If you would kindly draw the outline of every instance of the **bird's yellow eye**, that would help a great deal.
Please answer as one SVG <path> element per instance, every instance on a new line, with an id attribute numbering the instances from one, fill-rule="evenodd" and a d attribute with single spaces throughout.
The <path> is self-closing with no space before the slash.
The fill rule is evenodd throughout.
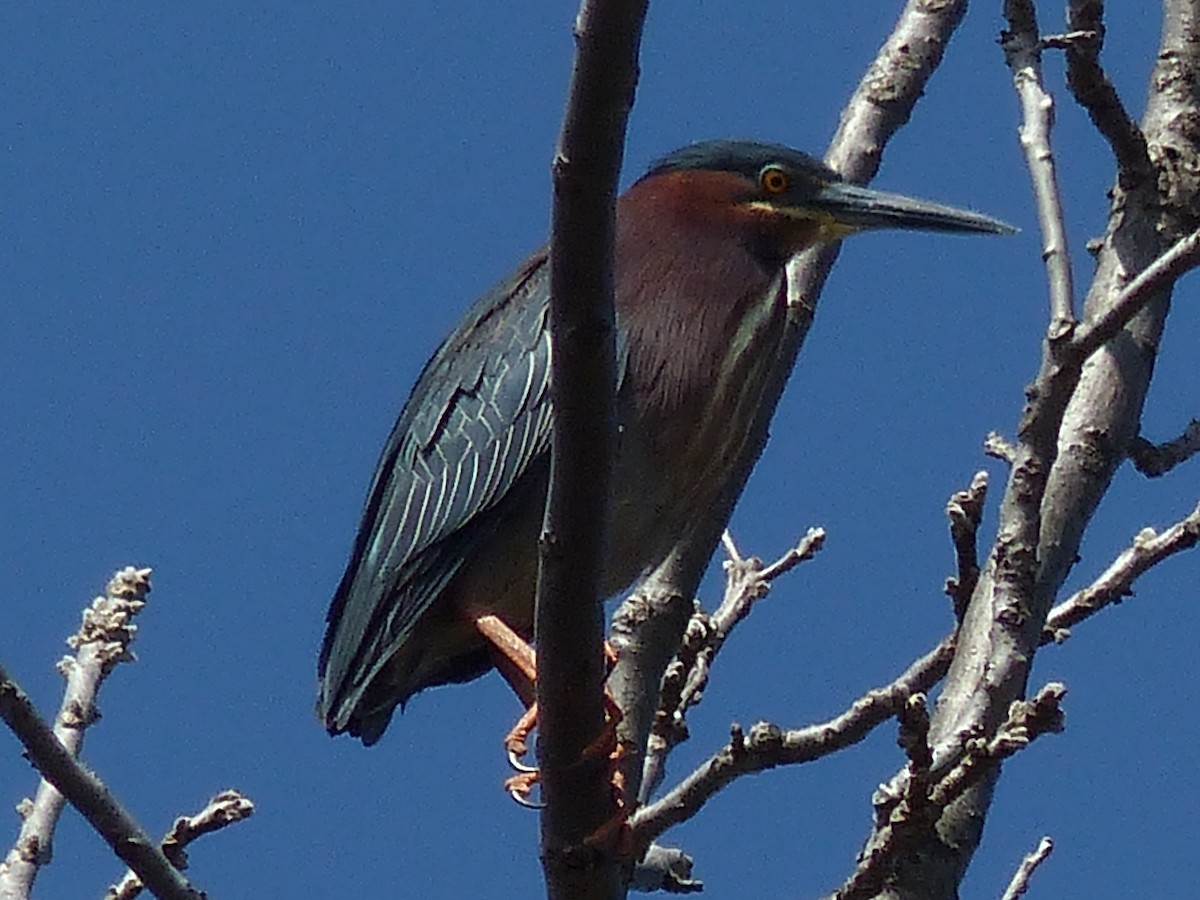
<path id="1" fill-rule="evenodd" d="M 761 170 L 759 177 L 759 183 L 765 192 L 772 195 L 778 195 L 788 190 L 790 184 L 788 175 L 784 169 L 773 165 L 768 165 Z"/>

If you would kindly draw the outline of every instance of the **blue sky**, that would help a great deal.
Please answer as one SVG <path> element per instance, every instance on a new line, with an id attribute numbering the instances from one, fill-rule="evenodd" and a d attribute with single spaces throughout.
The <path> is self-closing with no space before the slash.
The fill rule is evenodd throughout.
<path id="1" fill-rule="evenodd" d="M 326 736 L 313 719 L 314 668 L 327 600 L 341 573 L 377 452 L 420 366 L 469 303 L 546 237 L 549 164 L 570 68 L 572 3 L 412 3 L 43 4 L 0 12 L 0 473 L 0 549 L 9 586 L 0 605 L 0 658 L 48 712 L 61 695 L 53 665 L 82 608 L 115 568 L 131 562 L 157 570 L 133 665 L 121 668 L 102 692 L 103 721 L 88 734 L 84 755 L 154 834 L 225 786 L 240 787 L 259 804 L 255 818 L 194 848 L 192 876 L 212 897 L 531 897 L 540 891 L 535 817 L 506 800 L 500 738 L 519 709 L 497 677 L 419 696 L 376 748 Z M 827 717 L 934 645 L 952 621 L 941 587 L 954 562 L 941 509 L 981 466 L 993 474 L 990 529 L 1004 472 L 979 449 L 989 429 L 1012 434 L 1047 313 L 1036 222 L 1016 141 L 1016 106 L 996 40 L 1000 5 L 976 5 L 909 125 L 888 148 L 877 186 L 985 210 L 1025 229 L 1014 239 L 871 234 L 847 245 L 732 528 L 744 551 L 774 557 L 813 523 L 830 531 L 826 551 L 778 585 L 727 646 L 670 774 L 678 776 L 724 742 L 730 720 L 800 725 Z M 1198 729 L 1194 707 L 1199 556 L 1177 558 L 1141 582 L 1137 598 L 1081 627 L 1068 645 L 1039 654 L 1034 679 L 1067 682 L 1067 733 L 1045 739 L 1009 764 L 964 895 L 995 896 L 1043 833 L 1058 841 L 1031 897 L 1192 896 Z M 782 4 L 652 4 L 626 158 L 626 183 L 657 155 L 698 138 L 752 135 L 822 153 L 845 101 L 901 4 Z M 903 761 L 886 727 L 859 747 L 818 764 L 744 779 L 668 838 L 695 855 L 710 896 L 809 897 L 839 884 L 868 830 L 870 792 Z M 1200 487 L 1195 465 L 1155 483 L 1122 470 L 1091 531 L 1071 586 L 1085 584 L 1145 525 L 1165 526 L 1193 509 Z M 1061 90 L 1059 58 L 1047 65 L 1060 102 L 1057 143 L 1079 284 L 1088 283 L 1083 241 L 1102 231 L 1112 167 L 1102 144 Z M 1173 437 L 1200 408 L 1194 372 L 1200 317 L 1185 282 L 1170 323 L 1144 420 L 1152 438 Z M 120 868 L 76 815 L 67 815 L 38 897 L 98 896 Z M 1106 62 L 1131 107 L 1140 114 L 1158 23 L 1140 4 L 1113 5 Z M 0 802 L 9 808 L 35 784 L 14 738 L 0 731 Z"/>

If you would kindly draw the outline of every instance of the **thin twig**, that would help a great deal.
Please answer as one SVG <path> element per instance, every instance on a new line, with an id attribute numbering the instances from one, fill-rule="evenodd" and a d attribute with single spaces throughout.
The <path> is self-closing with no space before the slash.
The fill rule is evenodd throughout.
<path id="1" fill-rule="evenodd" d="M 1135 538 L 1131 547 L 1122 552 L 1093 583 L 1054 608 L 1048 616 L 1041 643 L 1061 643 L 1069 637 L 1069 629 L 1109 605 L 1120 602 L 1123 598 L 1132 595 L 1132 585 L 1139 576 L 1175 553 L 1195 547 L 1200 540 L 1200 503 L 1192 513 L 1160 534 L 1149 528 L 1143 529 Z"/>
<path id="2" fill-rule="evenodd" d="M 1070 356 L 1081 362 L 1110 340 L 1152 300 L 1162 292 L 1171 288 L 1179 277 L 1200 264 L 1200 229 L 1183 237 L 1142 271 L 1126 286 L 1098 319 L 1083 321 L 1066 349 Z"/>
<path id="3" fill-rule="evenodd" d="M 731 730 L 731 741 L 661 798 L 637 811 L 631 819 L 635 842 L 638 847 L 646 846 L 669 828 L 692 817 L 717 793 L 740 776 L 783 765 L 801 764 L 821 758 L 860 741 L 876 727 L 896 714 L 898 709 L 914 694 L 928 691 L 943 677 L 953 655 L 954 639 L 952 635 L 946 637 L 936 648 L 917 660 L 900 676 L 889 684 L 866 693 L 840 715 L 824 723 L 786 731 L 768 723 L 758 723 L 747 736 L 737 725 Z"/>
<path id="4" fill-rule="evenodd" d="M 826 534 L 823 528 L 815 527 L 809 529 L 803 538 L 773 563 L 763 567 L 761 562 L 753 558 L 749 560 L 733 559 L 727 562 L 727 588 L 721 604 L 712 616 L 714 627 L 713 650 L 714 654 L 739 622 L 747 616 L 755 601 L 766 596 L 774 580 L 789 572 L 802 563 L 812 559 L 824 546 Z"/>
<path id="5" fill-rule="evenodd" d="M 823 547 L 826 534 L 822 528 L 810 528 L 803 538 L 776 561 L 764 567 L 760 559 L 742 557 L 727 529 L 721 540 L 729 557 L 725 563 L 726 587 L 722 602 L 711 615 L 697 609 L 687 626 L 677 655 L 668 666 L 663 678 L 662 701 L 647 743 L 641 799 L 646 800 L 660 784 L 665 767 L 666 758 L 675 747 L 689 736 L 686 718 L 689 710 L 700 702 L 707 686 L 711 664 L 737 624 L 749 614 L 755 602 L 767 596 L 773 581 L 814 556 Z"/>
<path id="6" fill-rule="evenodd" d="M 733 561 L 741 561 L 742 558 L 734 541 L 731 532 L 726 528 L 722 534 L 721 540 L 722 546 L 725 551 L 728 558 Z"/>
<path id="7" fill-rule="evenodd" d="M 1054 157 L 1049 138 L 1053 120 L 1053 98 L 1042 86 L 1041 47 L 1033 5 L 1027 0 L 1007 0 L 1005 10 L 1011 30 L 1002 35 L 1001 43 L 1023 111 L 1023 123 L 1019 130 L 1020 143 L 1030 173 L 1043 239 L 1043 259 L 1046 265 L 1051 301 L 1051 317 L 1048 337 L 1052 343 L 1069 334 L 1074 325 L 1074 289 L 1062 207 L 1057 180 Z"/>
<path id="8" fill-rule="evenodd" d="M 1030 879 L 1039 866 L 1047 859 L 1053 849 L 1053 840 L 1048 836 L 1044 836 L 1035 850 L 1025 856 L 1019 866 L 1001 900 L 1017 900 L 1027 892 Z"/>
<path id="9" fill-rule="evenodd" d="M 1131 445 L 1128 455 L 1137 470 L 1148 477 L 1157 477 L 1162 476 L 1200 451 L 1200 419 L 1193 419 L 1181 435 L 1173 440 L 1157 445 L 1140 436 Z"/>
<path id="10" fill-rule="evenodd" d="M 882 887 L 895 859 L 922 838 L 949 804 L 997 768 L 1000 763 L 1026 747 L 1035 739 L 1045 734 L 1061 732 L 1063 725 L 1061 702 L 1066 690 L 1060 683 L 1049 683 L 1030 700 L 1013 702 L 1006 719 L 991 739 L 970 736 L 961 742 L 955 765 L 926 789 L 925 779 L 909 778 L 900 796 L 886 798 L 883 814 L 876 813 L 883 821 L 877 836 L 853 873 L 833 896 L 837 900 L 859 900 L 876 895 Z"/>
<path id="11" fill-rule="evenodd" d="M 198 838 L 249 818 L 254 812 L 254 803 L 236 790 L 226 790 L 211 798 L 205 808 L 191 816 L 177 818 L 161 843 L 162 852 L 174 866 L 181 871 L 188 867 L 187 847 Z M 104 900 L 132 900 L 142 892 L 144 885 L 136 873 L 131 870 L 106 892 Z"/>
<path id="12" fill-rule="evenodd" d="M 982 520 L 988 485 L 988 472 L 981 470 L 975 474 L 969 487 L 952 495 L 948 502 L 945 512 L 950 521 L 950 533 L 956 556 L 957 574 L 947 579 L 944 590 L 952 599 L 956 620 L 961 623 L 979 577 L 977 542 L 977 533 Z"/>
<path id="13" fill-rule="evenodd" d="M 1065 42 L 1068 86 L 1076 100 L 1086 111 L 1099 132 L 1108 142 L 1118 165 L 1118 182 L 1126 191 L 1151 176 L 1152 170 L 1145 137 L 1138 125 L 1128 114 L 1118 93 L 1098 61 L 1105 34 L 1103 19 L 1104 5 L 1102 0 L 1071 0 L 1068 4 L 1068 24 L 1081 39 Z"/>

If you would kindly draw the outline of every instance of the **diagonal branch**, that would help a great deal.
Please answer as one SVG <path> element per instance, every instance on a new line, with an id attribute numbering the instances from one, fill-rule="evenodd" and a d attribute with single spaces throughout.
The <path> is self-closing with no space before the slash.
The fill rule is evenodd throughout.
<path id="1" fill-rule="evenodd" d="M 766 722 L 755 724 L 747 735 L 737 724 L 731 728 L 731 741 L 658 800 L 637 811 L 631 819 L 635 843 L 640 848 L 646 846 L 669 828 L 691 818 L 717 793 L 739 777 L 783 765 L 793 765 L 814 761 L 860 741 L 876 727 L 895 715 L 911 696 L 931 689 L 944 674 L 953 654 L 954 638 L 949 636 L 930 652 L 916 661 L 900 676 L 889 684 L 866 693 L 840 715 L 824 723 L 786 731 Z"/>
<path id="2" fill-rule="evenodd" d="M 173 867 L 156 844 L 94 774 L 84 768 L 41 719 L 27 696 L 0 666 L 0 714 L 25 747 L 28 757 L 44 776 L 92 825 L 117 854 L 161 900 L 202 900 L 203 896 Z"/>
<path id="3" fill-rule="evenodd" d="M 1109 605 L 1119 603 L 1123 598 L 1131 595 L 1133 582 L 1148 570 L 1174 554 L 1195 547 L 1200 540 L 1200 504 L 1191 513 L 1159 535 L 1149 528 L 1143 529 L 1135 538 L 1132 546 L 1121 553 L 1093 583 L 1054 608 L 1048 616 L 1041 643 L 1061 643 L 1069 637 L 1069 629 Z"/>
<path id="4" fill-rule="evenodd" d="M 1200 229 L 1179 240 L 1144 269 L 1123 289 L 1101 315 L 1094 320 L 1086 320 L 1079 328 L 1068 346 L 1069 354 L 1080 363 L 1115 336 L 1149 303 L 1163 292 L 1171 289 L 1178 278 L 1200 264 Z"/>
<path id="5" fill-rule="evenodd" d="M 188 867 L 187 847 L 201 836 L 217 831 L 246 819 L 254 813 L 254 803 L 235 790 L 226 790 L 211 798 L 205 808 L 193 816 L 178 817 L 161 843 L 163 853 L 174 867 L 182 871 Z M 106 892 L 104 900 L 132 900 L 142 892 L 144 885 L 136 873 L 131 870 Z"/>
<path id="6" fill-rule="evenodd" d="M 1041 839 L 1037 848 L 1024 857 L 1012 879 L 1001 900 L 1016 900 L 1025 895 L 1029 886 L 1029 882 L 1037 868 L 1048 858 L 1053 849 L 1053 840 L 1047 836 Z"/>

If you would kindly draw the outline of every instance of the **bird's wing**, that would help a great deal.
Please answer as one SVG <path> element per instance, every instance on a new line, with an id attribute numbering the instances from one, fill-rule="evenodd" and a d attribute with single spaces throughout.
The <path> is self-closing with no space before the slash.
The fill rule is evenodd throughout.
<path id="1" fill-rule="evenodd" d="M 319 711 L 331 730 L 344 727 L 365 687 L 406 638 L 483 535 L 473 524 L 501 499 L 533 462 L 548 453 L 551 415 L 549 394 L 550 342 L 548 322 L 549 275 L 544 250 L 527 261 L 512 277 L 479 299 L 424 368 L 386 444 L 372 484 L 350 561 L 327 615 L 328 626 L 318 665 L 322 681 Z"/>

